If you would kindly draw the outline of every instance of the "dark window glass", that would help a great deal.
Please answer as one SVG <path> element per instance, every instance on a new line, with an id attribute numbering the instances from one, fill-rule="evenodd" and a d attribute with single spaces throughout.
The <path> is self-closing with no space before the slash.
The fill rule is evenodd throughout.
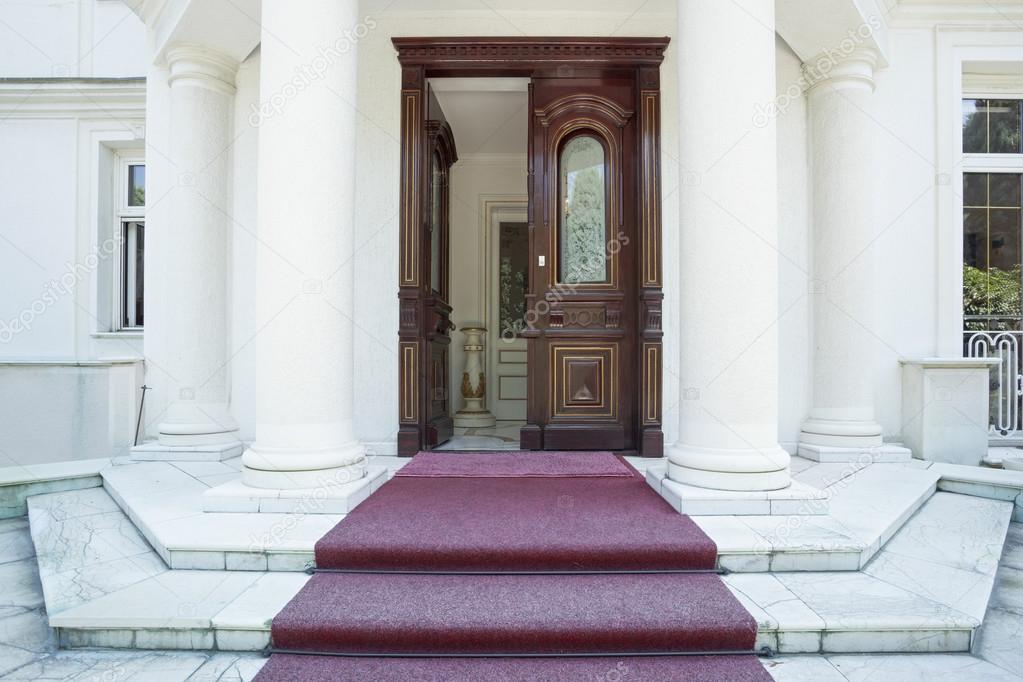
<path id="1" fill-rule="evenodd" d="M 1021 123 L 1021 100 L 967 99 L 963 101 L 963 152 L 970 153 L 1016 154 L 1023 152 L 1023 123 Z"/>
<path id="2" fill-rule="evenodd" d="M 964 311 L 967 329 L 994 329 L 1017 328 L 1021 312 L 1021 297 L 1023 290 L 1021 283 L 1021 261 L 1023 257 L 1021 238 L 1023 211 L 1022 175 L 1017 173 L 964 173 Z"/>
<path id="3" fill-rule="evenodd" d="M 581 135 L 568 141 L 561 150 L 559 161 L 559 192 L 561 213 L 559 223 L 559 281 L 565 283 L 600 283 L 608 281 L 607 243 L 608 239 L 605 175 L 605 150 L 600 141 L 593 136 Z"/>
<path id="4" fill-rule="evenodd" d="M 133 165 L 128 166 L 128 206 L 145 206 L 145 165 Z"/>
<path id="5" fill-rule="evenodd" d="M 501 223 L 500 228 L 499 263 L 499 321 L 502 338 L 509 338 L 523 329 L 525 324 L 526 305 L 525 298 L 528 287 L 529 241 L 527 223 Z"/>

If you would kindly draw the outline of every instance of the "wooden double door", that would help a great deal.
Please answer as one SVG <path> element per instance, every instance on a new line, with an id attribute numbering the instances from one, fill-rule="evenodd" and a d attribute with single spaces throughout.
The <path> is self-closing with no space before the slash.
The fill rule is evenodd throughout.
<path id="1" fill-rule="evenodd" d="M 472 74 L 530 76 L 527 172 L 529 260 L 524 318 L 520 327 L 528 352 L 527 424 L 521 429 L 521 448 L 533 450 L 607 449 L 656 456 L 661 455 L 661 288 L 659 194 L 659 66 L 667 38 L 649 39 L 503 39 L 495 47 L 493 39 L 394 39 L 403 68 L 402 113 L 402 207 L 399 452 L 407 455 L 439 445 L 451 436 L 452 391 L 449 382 L 450 315 L 447 254 L 449 198 L 446 173 L 455 159 L 454 136 L 427 83 L 427 78 Z"/>

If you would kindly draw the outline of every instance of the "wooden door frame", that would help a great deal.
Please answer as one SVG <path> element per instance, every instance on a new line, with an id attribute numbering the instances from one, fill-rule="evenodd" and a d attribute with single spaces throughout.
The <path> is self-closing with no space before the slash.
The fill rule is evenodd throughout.
<path id="1" fill-rule="evenodd" d="M 658 457 L 663 451 L 661 390 L 663 365 L 661 311 L 663 296 L 660 202 L 660 102 L 659 69 L 669 38 L 626 37 L 622 38 L 588 37 L 392 37 L 401 67 L 401 128 L 399 233 L 399 429 L 397 437 L 398 455 L 409 456 L 422 449 L 428 398 L 421 389 L 426 366 L 424 332 L 425 299 L 430 295 L 429 273 L 423 271 L 427 256 L 420 251 L 428 184 L 429 156 L 423 133 L 428 77 L 523 77 L 546 76 L 574 77 L 612 70 L 633 73 L 636 80 L 639 146 L 638 170 L 640 263 L 637 305 L 639 309 L 637 342 L 640 353 L 636 369 L 640 378 L 636 414 L 637 439 L 640 455 Z M 534 170 L 531 155 L 528 160 L 530 184 Z"/>

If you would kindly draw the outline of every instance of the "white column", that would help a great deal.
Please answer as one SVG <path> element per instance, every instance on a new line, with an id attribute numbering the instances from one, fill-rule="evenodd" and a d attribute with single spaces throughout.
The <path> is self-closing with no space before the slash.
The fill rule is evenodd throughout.
<path id="1" fill-rule="evenodd" d="M 778 444 L 778 341 L 779 307 L 776 136 L 774 120 L 761 121 L 754 115 L 770 105 L 776 96 L 774 10 L 773 0 L 687 0 L 678 2 L 679 29 L 676 40 L 680 99 L 680 325 L 682 330 L 680 366 L 680 440 L 668 449 L 668 475 L 673 481 L 702 487 L 739 491 L 774 490 L 789 486 L 789 455 Z"/>
<path id="2" fill-rule="evenodd" d="M 261 488 L 314 488 L 364 476 L 366 459 L 353 431 L 353 279 L 354 221 L 356 49 L 344 36 L 357 25 L 356 0 L 306 0 L 299 6 L 285 0 L 263 0 L 260 99 L 274 108 L 265 108 L 259 124 L 257 305 L 262 328 L 257 337 L 259 363 L 256 440 L 244 456 L 243 482 Z"/>
<path id="3" fill-rule="evenodd" d="M 147 328 L 147 334 L 161 334 L 164 352 L 156 371 L 172 383 L 169 406 L 158 426 L 158 441 L 164 450 L 183 446 L 227 452 L 232 444 L 240 452 L 236 422 L 228 409 L 227 260 L 231 226 L 228 184 L 236 61 L 199 45 L 174 45 L 167 53 L 170 93 L 169 171 L 173 187 L 168 197 L 170 220 L 160 241 L 165 252 L 159 255 L 167 264 L 162 289 L 170 299 L 164 303 L 159 329 Z"/>
<path id="4" fill-rule="evenodd" d="M 873 123 L 870 116 L 876 54 L 868 49 L 860 49 L 836 63 L 831 56 L 806 65 L 807 80 L 813 84 L 809 94 L 813 205 L 813 274 L 814 360 L 813 407 L 800 435 L 800 453 L 820 459 L 820 450 L 832 448 L 854 448 L 865 451 L 882 445 L 882 430 L 874 415 L 874 373 L 878 340 L 875 331 L 875 273 L 873 192 Z"/>

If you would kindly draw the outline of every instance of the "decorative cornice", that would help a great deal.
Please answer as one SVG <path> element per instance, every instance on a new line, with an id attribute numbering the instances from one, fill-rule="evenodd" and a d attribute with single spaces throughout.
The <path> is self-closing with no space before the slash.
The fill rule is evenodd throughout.
<path id="1" fill-rule="evenodd" d="M 520 63 L 524 65 L 621 65 L 660 64 L 670 39 L 666 37 L 651 38 L 641 37 L 612 38 L 600 37 L 584 37 L 580 38 L 556 37 L 537 38 L 527 37 L 503 37 L 409 38 L 395 37 L 392 42 L 397 50 L 399 62 L 405 66 L 464 66 L 483 70 L 489 65 Z"/>
<path id="2" fill-rule="evenodd" d="M 170 73 L 167 81 L 172 87 L 185 84 L 217 91 L 232 96 L 235 92 L 235 78 L 239 63 L 227 55 L 200 45 L 185 43 L 172 45 L 165 54 Z"/>
<path id="3" fill-rule="evenodd" d="M 59 79 L 47 78 L 41 79 L 19 78 L 15 79 L 0 79 L 0 115 L 4 118 L 67 118 L 93 114 L 122 119 L 145 117 L 146 81 L 141 78 L 119 79 Z"/>

